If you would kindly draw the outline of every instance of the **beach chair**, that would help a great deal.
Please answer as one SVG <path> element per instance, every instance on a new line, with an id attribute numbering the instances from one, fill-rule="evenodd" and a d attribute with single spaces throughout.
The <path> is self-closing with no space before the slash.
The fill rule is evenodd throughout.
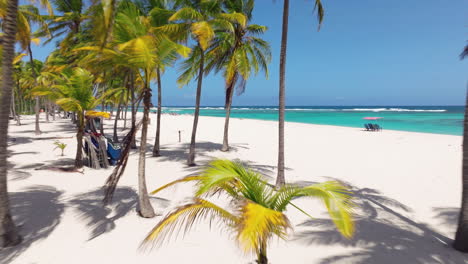
<path id="1" fill-rule="evenodd" d="M 367 124 L 369 128 L 371 131 L 375 131 L 375 126 L 374 128 L 373 124 L 369 123 Z"/>
<path id="2" fill-rule="evenodd" d="M 373 125 L 376 130 L 376 131 L 380 131 L 383 129 L 377 124 L 373 124 Z"/>
<path id="3" fill-rule="evenodd" d="M 367 132 L 368 130 L 369 132 L 370 128 L 368 124 L 364 124 L 364 126 Z"/>

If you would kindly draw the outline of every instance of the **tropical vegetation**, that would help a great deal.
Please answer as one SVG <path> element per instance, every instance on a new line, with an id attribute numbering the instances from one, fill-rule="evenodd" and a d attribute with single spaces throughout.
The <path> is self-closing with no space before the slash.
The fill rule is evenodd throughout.
<path id="1" fill-rule="evenodd" d="M 164 156 L 161 150 L 162 113 L 163 76 L 169 68 L 178 68 L 177 85 L 182 88 L 193 82 L 196 86 L 190 143 L 187 148 L 187 166 L 196 166 L 197 136 L 204 77 L 219 74 L 223 79 L 225 117 L 221 151 L 229 151 L 229 125 L 234 93 L 243 94 L 250 78 L 262 72 L 267 79 L 272 56 L 269 42 L 263 39 L 268 27 L 254 23 L 255 0 L 105 0 L 86 2 L 82 0 L 46 0 L 18 5 L 18 0 L 0 0 L 0 53 L 1 57 L 0 130 L 0 248 L 21 243 L 21 238 L 11 216 L 7 184 L 7 136 L 10 116 L 21 126 L 21 115 L 35 115 L 35 135 L 41 135 L 41 122 L 55 121 L 56 115 L 70 119 L 76 128 L 77 148 L 73 168 L 84 167 L 83 140 L 87 118 L 113 118 L 112 143 L 120 143 L 121 154 L 116 166 L 106 181 L 104 203 L 110 202 L 124 172 L 132 149 L 137 149 L 138 161 L 138 196 L 137 211 L 141 217 L 150 218 L 156 215 L 150 201 L 146 179 L 148 137 L 153 96 L 152 84 L 155 84 L 157 96 L 155 141 L 151 151 L 153 157 Z M 293 203 L 296 198 L 315 198 L 322 201 L 336 227 L 344 237 L 350 238 L 354 233 L 352 193 L 341 183 L 334 181 L 305 186 L 287 183 L 285 175 L 285 131 L 286 65 L 290 0 L 283 0 L 282 29 L 279 72 L 278 153 L 276 185 L 269 184 L 262 175 L 236 161 L 214 160 L 198 174 L 171 182 L 152 192 L 151 196 L 180 182 L 195 182 L 195 191 L 191 202 L 176 208 L 162 219 L 148 235 L 144 243 L 160 243 L 169 238 L 175 230 L 182 228 L 187 232 L 197 220 L 206 219 L 216 221 L 234 233 L 243 250 L 255 254 L 259 263 L 268 263 L 267 249 L 272 237 L 286 238 L 292 228 L 287 215 L 287 209 L 295 209 L 307 215 L 310 208 L 299 208 Z M 468 150 L 463 146 L 463 203 L 454 248 L 468 253 Z M 53 43 L 56 48 L 43 62 L 33 52 L 34 45 Z M 313 0 L 319 29 L 325 16 L 321 0 Z M 219 194 L 227 198 L 231 203 L 225 208 L 212 202 Z M 468 140 L 468 112 L 466 112 L 464 141 Z M 63 151 L 67 144 L 56 141 L 55 146 Z M 468 57 L 468 45 L 460 56 Z M 138 111 L 142 111 L 142 119 L 137 119 Z M 106 134 L 101 125 L 99 134 Z M 169 84 L 164 83 L 164 89 L 168 89 Z M 119 129 L 126 133 L 120 136 Z M 130 117 L 127 126 L 127 113 Z"/>
<path id="2" fill-rule="evenodd" d="M 193 224 L 203 219 L 213 222 L 218 222 L 224 228 L 234 234 L 243 251 L 256 254 L 258 264 L 268 264 L 267 253 L 268 244 L 274 236 L 285 239 L 292 227 L 286 213 L 288 208 L 293 207 L 309 216 L 306 211 L 294 205 L 293 200 L 300 198 L 314 198 L 323 202 L 332 220 L 343 236 L 350 238 L 354 232 L 352 213 L 353 203 L 350 194 L 343 185 L 335 181 L 327 182 L 305 186 L 301 186 L 290 184 L 277 189 L 265 181 L 262 175 L 238 162 L 226 160 L 214 160 L 201 173 L 195 176 L 190 176 L 168 183 L 151 193 L 155 194 L 178 183 L 189 182 L 194 182 L 196 187 L 191 202 L 179 206 L 160 220 L 147 236 L 144 243 L 160 243 L 181 230 L 188 233 Z M 224 208 L 207 199 L 226 195 L 229 201 L 229 208 Z"/>

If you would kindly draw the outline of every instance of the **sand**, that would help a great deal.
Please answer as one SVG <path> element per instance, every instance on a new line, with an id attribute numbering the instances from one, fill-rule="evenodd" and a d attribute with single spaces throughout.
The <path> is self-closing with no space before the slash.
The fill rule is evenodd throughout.
<path id="1" fill-rule="evenodd" d="M 336 232 L 319 201 L 298 200 L 296 204 L 306 209 L 315 219 L 310 219 L 292 207 L 287 212 L 294 228 L 287 241 L 273 239 L 268 249 L 270 263 L 468 263 L 468 256 L 449 248 L 454 236 L 461 196 L 461 136 L 456 136 L 393 131 L 367 132 L 357 128 L 291 123 L 286 123 L 286 181 L 291 182 L 319 182 L 335 178 L 351 185 L 356 194 L 356 236 L 350 240 L 344 239 Z M 102 194 L 100 188 L 112 169 L 96 170 L 85 168 L 83 173 L 70 173 L 36 169 L 45 166 L 59 166 L 73 163 L 76 147 L 75 132 L 70 120 L 59 119 L 46 124 L 42 115 L 41 123 L 42 135 L 34 136 L 34 117 L 23 116 L 23 126 L 10 125 L 10 161 L 9 187 L 13 216 L 24 237 L 24 242 L 19 246 L 0 251 L 0 263 L 34 264 L 109 263 L 255 263 L 255 257 L 242 252 L 229 234 L 202 222 L 189 233 L 150 251 L 138 250 L 139 244 L 152 227 L 166 214 L 190 196 L 192 186 L 184 185 L 162 192 L 150 200 L 159 216 L 152 219 L 144 219 L 137 216 L 135 209 L 137 197 L 137 153 L 131 153 L 128 167 L 119 185 L 113 203 L 105 209 L 101 204 Z M 240 159 L 262 173 L 274 183 L 277 158 L 277 122 L 242 119 L 231 119 L 230 136 L 231 152 L 220 152 L 224 118 L 200 117 L 196 162 L 201 165 L 214 158 Z M 193 117 L 186 115 L 163 115 L 161 136 L 162 156 L 154 159 L 149 150 L 146 167 L 148 188 L 152 190 L 170 181 L 193 173 L 194 169 L 185 166 L 187 145 L 189 141 Z M 68 145 L 63 158 L 53 144 L 57 137 Z M 152 113 L 148 144 L 152 147 L 154 139 L 156 118 Z M 111 136 L 113 120 L 107 120 L 105 132 Z M 178 130 L 182 130 L 182 143 L 178 142 Z"/>

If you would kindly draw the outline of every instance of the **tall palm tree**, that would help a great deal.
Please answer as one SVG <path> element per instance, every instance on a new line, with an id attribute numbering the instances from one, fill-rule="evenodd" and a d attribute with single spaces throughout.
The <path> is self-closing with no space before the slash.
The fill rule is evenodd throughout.
<path id="1" fill-rule="evenodd" d="M 248 79 L 253 71 L 256 75 L 259 70 L 263 70 L 268 78 L 268 65 L 271 60 L 271 53 L 269 44 L 265 41 L 257 36 L 262 34 L 268 29 L 264 26 L 248 23 L 252 18 L 252 13 L 254 6 L 254 0 L 228 0 L 224 2 L 227 12 L 232 14 L 241 13 L 247 18 L 247 23 L 243 25 L 239 23 L 233 23 L 234 31 L 218 31 L 208 52 L 206 71 L 210 72 L 212 67 L 217 71 L 222 70 L 226 85 L 225 108 L 226 113 L 224 129 L 222 151 L 229 151 L 229 146 L 228 139 L 229 123 L 233 94 L 235 88 L 240 93 L 244 92 L 246 85 Z"/>
<path id="2" fill-rule="evenodd" d="M 155 216 L 154 211 L 150 203 L 146 185 L 145 171 L 147 136 L 151 98 L 151 92 L 150 83 L 155 75 L 155 70 L 158 65 L 163 65 L 166 54 L 171 54 L 175 51 L 182 55 L 186 55 L 189 51 L 187 48 L 172 42 L 163 36 L 154 34 L 150 18 L 144 16 L 136 5 L 130 2 L 122 2 L 117 9 L 118 11 L 115 15 L 115 23 L 113 27 L 112 40 L 106 47 L 97 46 L 80 48 L 80 50 L 86 50 L 98 53 L 101 61 L 106 64 L 112 63 L 126 67 L 131 70 L 130 78 L 131 96 L 134 96 L 135 78 L 137 74 L 142 81 L 140 98 L 142 98 L 144 107 L 143 116 L 141 123 L 141 139 L 139 153 L 138 171 L 139 187 L 139 214 L 143 217 L 151 218 Z M 109 186 L 109 190 L 114 190 L 116 184 L 121 175 L 121 171 L 115 171 L 109 178 L 108 182 L 113 182 Z M 132 124 L 131 134 L 135 135 L 136 125 Z M 110 191 L 107 197 L 112 197 L 112 191 Z M 97 53 L 89 53 L 92 55 Z"/>
<path id="3" fill-rule="evenodd" d="M 289 5 L 289 0 L 284 0 L 283 12 L 282 31 L 281 45 L 280 56 L 280 67 L 279 90 L 279 118 L 278 133 L 279 137 L 278 146 L 278 171 L 277 175 L 276 184 L 278 187 L 285 184 L 285 165 L 284 158 L 285 160 L 284 143 L 284 131 L 285 109 L 285 93 L 286 63 L 287 42 L 288 38 Z M 321 0 L 315 0 L 315 9 L 319 25 L 319 30 L 324 16 L 324 10 L 322 5 Z"/>
<path id="4" fill-rule="evenodd" d="M 13 222 L 10 211 L 7 184 L 7 141 L 9 118 L 9 113 L 11 101 L 11 96 L 13 85 L 13 66 L 12 64 L 15 53 L 14 47 L 17 24 L 18 0 L 8 0 L 5 9 L 5 17 L 3 21 L 3 26 L 4 34 L 2 37 L 2 87 L 0 100 L 1 104 L 0 111 L 0 247 L 12 246 L 21 243 L 21 238 Z"/>
<path id="5" fill-rule="evenodd" d="M 169 45 L 176 45 L 177 40 L 177 36 L 172 36 L 160 28 L 169 24 L 169 20 L 175 11 L 174 3 L 166 0 L 141 0 L 136 2 L 140 7 L 145 16 L 150 17 L 151 26 L 153 27 L 152 32 L 155 38 L 166 37 L 164 38 L 175 40 Z M 161 76 L 165 67 L 170 66 L 174 63 L 177 58 L 176 52 L 172 50 L 173 54 L 164 54 L 164 61 L 160 61 L 156 68 L 157 100 L 157 112 L 156 129 L 155 140 L 152 153 L 153 157 L 157 157 L 160 156 L 160 139 L 161 123 L 162 101 L 162 83 Z M 159 57 L 162 57 L 160 53 Z"/>
<path id="6" fill-rule="evenodd" d="M 215 160 L 197 176 L 189 176 L 167 184 L 152 192 L 154 194 L 168 187 L 181 182 L 196 182 L 196 188 L 192 202 L 177 207 L 160 221 L 147 236 L 144 243 L 153 242 L 162 242 L 171 236 L 173 232 L 178 232 L 178 228 L 188 232 L 195 222 L 207 217 L 211 222 L 215 220 L 234 233 L 239 244 L 246 253 L 253 253 L 257 255 L 257 263 L 264 264 L 268 263 L 267 254 L 267 247 L 270 240 L 275 236 L 285 239 L 289 231 L 292 227 L 286 214 L 286 209 L 291 205 L 307 215 L 304 210 L 300 209 L 291 202 L 295 199 L 303 197 L 310 198 L 315 198 L 323 202 L 337 228 L 345 237 L 350 238 L 354 232 L 354 226 L 352 218 L 352 210 L 353 204 L 350 193 L 340 183 L 333 181 L 302 187 L 294 185 L 287 185 L 278 189 L 264 181 L 262 175 L 244 166 L 240 163 L 227 160 Z M 220 194 L 226 195 L 230 199 L 231 210 L 223 208 L 203 198 L 206 197 L 219 197 Z"/>
<path id="7" fill-rule="evenodd" d="M 468 94 L 467 94 L 465 106 L 464 126 L 463 143 L 463 154 L 462 177 L 462 202 L 458 225 L 453 246 L 457 250 L 464 252 L 468 252 Z M 460 55 L 461 60 L 468 57 L 468 45 L 466 45 L 463 51 Z"/>
<path id="8" fill-rule="evenodd" d="M 181 86 L 185 85 L 196 77 L 197 79 L 197 86 L 195 108 L 191 139 L 187 161 L 188 166 L 195 166 L 195 153 L 196 135 L 198 123 L 201 95 L 202 90 L 203 76 L 206 73 L 205 68 L 205 58 L 206 52 L 215 36 L 215 30 L 234 30 L 232 22 L 237 23 L 244 26 L 246 22 L 245 16 L 241 14 L 230 14 L 222 13 L 222 7 L 220 1 L 214 0 L 199 1 L 193 0 L 179 1 L 185 5 L 181 8 L 170 17 L 168 20 L 178 22 L 179 27 L 174 27 L 174 25 L 170 25 L 169 30 L 185 30 L 197 44 L 193 48 L 190 57 L 181 64 L 182 74 L 178 77 L 178 82 Z"/>
<path id="9" fill-rule="evenodd" d="M 28 52 L 30 59 L 30 63 L 33 65 L 32 70 L 34 80 L 37 76 L 37 72 L 35 72 L 34 61 L 31 46 L 31 42 L 38 44 L 40 40 L 33 35 L 32 28 L 33 24 L 39 25 L 44 35 L 49 34 L 48 28 L 43 18 L 40 14 L 38 8 L 32 5 L 23 5 L 18 7 L 17 22 L 18 27 L 16 37 L 19 43 L 22 50 L 26 50 Z M 39 125 L 40 105 L 39 97 L 35 97 L 35 134 L 37 135 L 41 134 Z M 46 1 L 41 1 L 43 6 L 49 10 L 49 14 L 53 14 L 53 12 L 49 2 L 45 0 Z M 1 0 L 0 5 L 4 5 L 6 0 Z M 0 17 L 2 17 L 2 13 L 0 13 Z"/>

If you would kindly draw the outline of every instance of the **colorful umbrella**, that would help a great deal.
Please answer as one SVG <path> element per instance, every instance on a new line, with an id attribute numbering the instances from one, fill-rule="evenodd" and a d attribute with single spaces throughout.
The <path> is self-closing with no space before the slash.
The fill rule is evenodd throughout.
<path id="1" fill-rule="evenodd" d="M 382 117 L 365 117 L 362 119 L 369 120 L 376 120 L 384 118 Z"/>

